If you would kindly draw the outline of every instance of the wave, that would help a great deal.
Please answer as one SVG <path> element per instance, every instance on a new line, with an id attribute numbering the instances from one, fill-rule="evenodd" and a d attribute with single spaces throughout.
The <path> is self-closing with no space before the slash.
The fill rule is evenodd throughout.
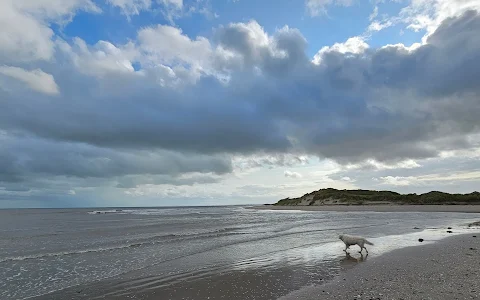
<path id="1" fill-rule="evenodd" d="M 129 210 L 116 209 L 114 210 L 99 210 L 87 212 L 89 214 L 122 214 L 126 214 L 130 212 Z"/>
<path id="2" fill-rule="evenodd" d="M 58 257 L 71 255 L 82 254 L 88 253 L 103 252 L 121 249 L 127 248 L 131 248 L 140 247 L 143 243 L 132 243 L 132 244 L 116 246 L 101 248 L 88 249 L 80 250 L 65 251 L 49 253 L 34 254 L 30 255 L 12 257 L 8 257 L 0 259 L 0 263 L 10 261 L 20 261 L 38 259 L 52 257 Z"/>
<path id="3" fill-rule="evenodd" d="M 216 229 L 193 232 L 186 232 L 172 233 L 160 235 L 156 235 L 138 239 L 128 244 L 119 245 L 107 247 L 92 248 L 88 249 L 36 254 L 12 257 L 0 258 L 0 263 L 11 261 L 20 261 L 47 258 L 67 256 L 91 253 L 97 253 L 146 246 L 168 241 L 169 242 L 183 241 L 187 240 L 212 238 L 224 236 L 241 235 L 256 235 L 248 238 L 248 240 L 233 240 L 229 243 L 225 244 L 224 246 L 269 239 L 292 235 L 309 233 L 327 231 L 336 231 L 344 229 L 360 228 L 383 225 L 386 224 L 370 224 L 372 225 L 341 227 L 339 228 L 324 228 L 308 230 L 296 231 L 280 230 L 248 232 L 243 231 L 249 229 L 256 227 L 261 228 L 261 226 L 249 226 L 217 228 Z"/>
<path id="4" fill-rule="evenodd" d="M 178 215 L 198 215 L 205 214 L 205 212 L 193 211 L 193 212 L 186 209 L 181 210 L 177 208 L 165 208 L 161 209 L 117 209 L 101 210 L 97 210 L 86 212 L 89 214 L 93 215 L 114 214 L 118 214 L 125 215 L 123 214 L 142 215 L 173 215 L 172 212 L 183 212 Z"/>
<path id="5" fill-rule="evenodd" d="M 189 233 L 173 233 L 148 237 L 144 239 L 139 239 L 132 243 L 114 246 L 107 247 L 93 248 L 80 250 L 64 251 L 20 256 L 0 258 L 0 263 L 10 261 L 20 261 L 38 259 L 53 257 L 57 257 L 91 253 L 95 253 L 119 250 L 123 249 L 140 247 L 144 245 L 151 245 L 161 241 L 165 241 L 165 239 L 175 240 L 179 239 L 180 240 L 186 239 L 203 238 L 218 236 L 229 232 L 235 234 L 233 231 L 239 229 L 234 227 L 228 227 L 208 231 Z M 243 234 L 242 232 L 237 234 Z"/>
<path id="6" fill-rule="evenodd" d="M 177 215 L 186 216 L 190 215 L 194 216 L 196 215 L 211 216 L 215 215 L 224 216 L 228 214 L 233 214 L 239 212 L 231 209 L 227 211 L 217 212 L 213 211 L 209 208 L 189 207 L 169 207 L 167 208 L 143 208 L 115 209 L 111 209 L 88 211 L 87 213 L 92 215 L 115 214 L 122 214 L 145 215 Z"/>

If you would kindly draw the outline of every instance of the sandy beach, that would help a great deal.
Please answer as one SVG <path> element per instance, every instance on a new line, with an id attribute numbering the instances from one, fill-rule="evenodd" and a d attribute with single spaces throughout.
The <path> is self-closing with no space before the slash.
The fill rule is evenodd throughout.
<path id="1" fill-rule="evenodd" d="M 357 262 L 356 258 L 351 258 L 352 262 L 359 264 L 330 283 L 320 286 L 305 288 L 280 298 L 279 300 L 287 300 L 300 299 L 304 300 L 317 299 L 380 299 L 384 300 L 395 299 L 443 299 L 447 300 L 460 299 L 479 299 L 480 295 L 480 237 L 473 230 L 472 233 L 448 238 L 436 243 L 424 246 L 404 248 L 386 254 L 374 259 Z M 352 252 L 352 257 L 360 257 L 357 253 Z"/>
<path id="2" fill-rule="evenodd" d="M 474 213 L 480 213 L 480 205 L 334 205 L 312 206 L 283 206 L 265 205 L 263 206 L 253 206 L 250 208 L 265 210 L 289 210 L 312 211 L 341 211 L 345 212 L 360 211 L 387 212 L 451 212 Z"/>

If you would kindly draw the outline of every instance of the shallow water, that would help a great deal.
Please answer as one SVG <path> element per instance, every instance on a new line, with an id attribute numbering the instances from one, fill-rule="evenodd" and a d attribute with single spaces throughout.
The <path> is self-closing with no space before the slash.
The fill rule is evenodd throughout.
<path id="1" fill-rule="evenodd" d="M 370 257 L 401 247 L 418 244 L 418 238 L 424 238 L 427 243 L 447 236 L 446 227 L 452 225 L 454 233 L 466 232 L 465 224 L 480 219 L 480 214 L 450 213 L 313 212 L 254 210 L 241 207 L 189 207 L 185 208 L 163 208 L 131 209 L 0 210 L 0 279 L 0 299 L 21 299 L 57 291 L 54 296 L 74 291 L 88 299 L 95 296 L 123 297 L 150 293 L 152 290 L 168 299 L 217 299 L 274 298 L 306 285 L 317 284 L 334 276 L 342 269 L 355 263 L 356 259 L 347 259 L 342 251 L 343 246 L 337 237 L 340 232 L 365 236 L 376 245 L 369 247 Z M 76 287 L 58 293 L 58 291 L 72 286 Z"/>

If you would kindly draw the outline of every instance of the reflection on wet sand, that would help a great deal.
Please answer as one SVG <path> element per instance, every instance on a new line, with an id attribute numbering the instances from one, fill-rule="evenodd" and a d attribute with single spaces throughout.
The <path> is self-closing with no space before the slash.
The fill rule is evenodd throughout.
<path id="1" fill-rule="evenodd" d="M 369 254 L 363 255 L 363 253 L 360 253 L 358 257 L 354 256 L 347 252 L 345 252 L 345 256 L 344 257 L 340 259 L 340 265 L 345 268 L 349 268 L 359 263 L 367 261 L 368 255 Z"/>

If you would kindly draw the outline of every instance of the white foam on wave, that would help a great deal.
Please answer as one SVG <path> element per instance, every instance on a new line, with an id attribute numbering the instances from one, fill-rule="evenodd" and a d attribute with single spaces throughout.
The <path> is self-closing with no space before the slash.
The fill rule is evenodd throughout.
<path id="1" fill-rule="evenodd" d="M 115 209 L 101 210 L 97 210 L 86 212 L 89 214 L 93 215 L 114 214 L 123 214 L 144 215 L 160 215 L 171 214 L 172 211 L 180 211 L 180 208 L 169 208 L 149 209 L 145 209 L 141 208 L 143 209 Z M 186 212 L 185 208 L 184 211 Z"/>
<path id="2" fill-rule="evenodd" d="M 125 214 L 129 212 L 120 209 L 116 209 L 114 210 L 99 210 L 87 212 L 89 214 L 115 214 L 113 213 L 121 214 Z"/>
<path id="3" fill-rule="evenodd" d="M 35 259 L 39 259 L 53 257 L 57 257 L 80 254 L 91 253 L 103 252 L 117 250 L 121 249 L 139 247 L 144 243 L 131 243 L 133 244 L 122 245 L 109 247 L 78 250 L 66 251 L 47 253 L 43 253 L 28 255 L 11 257 L 7 257 L 0 259 L 0 263 L 10 261 L 21 261 Z"/>
<path id="4" fill-rule="evenodd" d="M 89 253 L 112 251 L 143 246 L 146 245 L 152 245 L 162 241 L 175 239 L 187 239 L 202 238 L 227 234 L 245 234 L 242 232 L 235 232 L 243 227 L 226 227 L 224 228 L 219 228 L 207 230 L 201 230 L 194 232 L 181 232 L 150 236 L 140 240 L 126 244 L 107 247 L 92 248 L 88 249 L 66 251 L 47 253 L 43 253 L 19 256 L 0 258 L 0 262 L 13 261 L 20 261 L 34 259 L 39 259 L 51 257 L 56 257 Z"/>

